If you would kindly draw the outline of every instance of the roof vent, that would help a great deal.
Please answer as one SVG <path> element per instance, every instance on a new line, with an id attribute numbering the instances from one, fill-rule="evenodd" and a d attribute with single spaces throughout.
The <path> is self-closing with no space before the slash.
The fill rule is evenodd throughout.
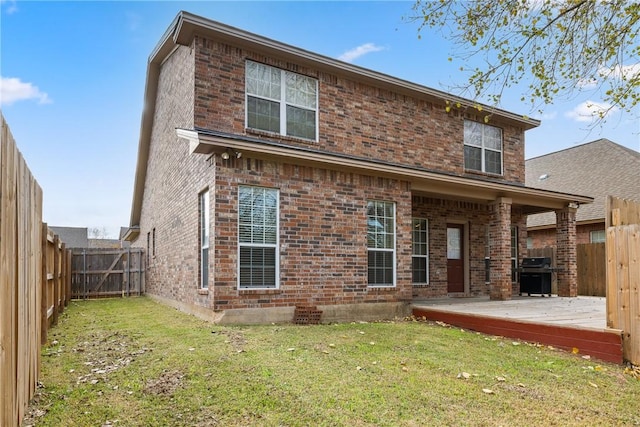
<path id="1" fill-rule="evenodd" d="M 549 174 L 545 174 L 547 173 L 540 175 L 538 179 L 540 181 L 547 180 L 545 179 L 549 178 Z"/>

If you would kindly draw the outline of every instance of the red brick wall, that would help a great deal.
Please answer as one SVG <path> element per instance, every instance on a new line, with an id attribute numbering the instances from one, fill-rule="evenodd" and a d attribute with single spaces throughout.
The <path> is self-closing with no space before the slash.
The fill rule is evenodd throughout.
<path id="1" fill-rule="evenodd" d="M 215 224 L 215 306 L 220 309 L 289 306 L 308 303 L 318 305 L 406 301 L 411 300 L 411 199 L 408 183 L 404 182 L 314 168 L 244 158 L 227 161 L 217 158 L 215 209 Z M 280 287 L 276 290 L 238 290 L 237 277 L 237 219 L 238 185 L 254 185 L 280 189 Z M 367 286 L 367 232 L 366 208 L 368 200 L 381 200 L 396 202 L 397 264 L 397 283 L 395 288 L 372 288 Z"/>
<path id="2" fill-rule="evenodd" d="M 188 48 L 180 48 L 173 53 L 162 66 L 159 78 L 156 106 L 147 166 L 147 170 L 140 225 L 141 234 L 132 245 L 146 249 L 147 234 L 156 229 L 156 254 L 154 258 L 150 253 L 146 273 L 146 289 L 148 293 L 193 304 L 209 306 L 208 297 L 194 292 L 198 285 L 197 259 L 198 255 L 198 192 L 214 183 L 214 167 L 209 167 L 205 156 L 189 155 L 188 143 L 176 137 L 175 127 L 193 128 L 194 66 L 193 57 Z"/>
<path id="3" fill-rule="evenodd" d="M 463 176 L 463 117 L 456 113 L 445 113 L 443 106 L 351 81 L 343 77 L 263 57 L 255 53 L 197 38 L 192 48 L 180 47 L 166 60 L 161 69 L 140 224 L 141 233 L 134 246 L 146 247 L 146 234 L 156 229 L 156 256 L 151 258 L 147 271 L 147 292 L 186 303 L 215 309 L 288 306 L 308 302 L 319 305 L 385 301 L 409 301 L 414 296 L 446 296 L 446 220 L 465 221 L 470 239 L 469 290 L 472 295 L 486 294 L 484 255 L 488 217 L 488 207 L 469 203 L 417 198 L 412 205 L 410 184 L 406 182 L 248 158 L 225 160 L 188 153 L 188 143 L 177 138 L 174 129 L 200 127 L 245 135 L 244 84 L 245 59 L 249 58 L 318 78 L 320 102 L 320 141 L 314 142 L 278 137 L 290 144 L 433 169 Z M 280 192 L 280 289 L 271 291 L 239 291 L 237 285 L 237 185 L 257 185 L 278 188 Z M 366 202 L 371 199 L 396 202 L 397 260 L 397 286 L 390 289 L 367 288 Z M 430 285 L 415 288 L 411 282 L 411 218 L 428 217 L 430 238 Z M 208 187 L 211 193 L 210 291 L 199 290 L 198 194 Z M 504 181 L 524 182 L 523 131 L 504 125 Z"/>
<path id="4" fill-rule="evenodd" d="M 196 73 L 195 100 L 195 126 L 242 135 L 248 134 L 283 140 L 290 144 L 309 147 L 339 153 L 465 175 L 463 167 L 463 116 L 455 108 L 446 114 L 444 100 L 437 104 L 355 81 L 342 76 L 308 68 L 286 61 L 282 61 L 239 48 L 197 37 L 194 50 Z M 245 96 L 244 79 L 246 58 L 316 78 L 319 83 L 319 141 L 308 141 L 249 130 L 245 128 Z M 504 144 L 504 176 L 496 178 L 511 182 L 524 183 L 524 134 L 522 129 L 507 125 L 495 118 L 489 124 L 503 128 Z M 470 116 L 480 122 L 484 116 Z"/>
<path id="5" fill-rule="evenodd" d="M 555 226 L 553 228 L 528 231 L 527 237 L 532 239 L 533 248 L 554 247 L 556 246 L 556 234 L 557 234 Z M 595 231 L 604 230 L 605 228 L 604 222 L 600 223 L 578 225 L 576 228 L 576 240 L 577 244 L 590 243 L 590 232 Z"/>

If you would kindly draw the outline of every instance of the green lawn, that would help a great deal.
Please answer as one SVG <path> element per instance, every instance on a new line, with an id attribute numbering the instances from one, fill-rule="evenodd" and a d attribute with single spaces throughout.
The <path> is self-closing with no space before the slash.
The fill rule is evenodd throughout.
<path id="1" fill-rule="evenodd" d="M 51 426 L 309 426 L 453 426 L 640 425 L 640 381 L 620 367 L 545 347 L 489 336 L 429 322 L 407 321 L 306 326 L 278 325 L 227 327 L 210 324 L 144 298 L 72 302 L 49 334 L 49 345 L 43 348 L 41 384 L 24 425 Z"/>

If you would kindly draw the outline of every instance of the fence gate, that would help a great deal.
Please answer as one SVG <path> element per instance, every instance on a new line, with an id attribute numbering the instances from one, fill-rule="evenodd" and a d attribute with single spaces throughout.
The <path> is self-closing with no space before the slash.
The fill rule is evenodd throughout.
<path id="1" fill-rule="evenodd" d="M 138 248 L 120 249 L 105 249 L 91 248 L 89 249 L 74 249 L 72 256 L 72 269 L 71 296 L 76 299 L 139 295 L 144 294 L 144 261 L 143 250 Z"/>

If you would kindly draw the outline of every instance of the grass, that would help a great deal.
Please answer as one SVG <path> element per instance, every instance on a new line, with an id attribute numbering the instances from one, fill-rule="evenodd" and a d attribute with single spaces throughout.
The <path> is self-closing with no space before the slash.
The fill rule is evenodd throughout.
<path id="1" fill-rule="evenodd" d="M 625 373 L 624 367 L 590 360 L 546 347 L 489 336 L 429 322 L 407 321 L 300 326 L 278 325 L 224 327 L 207 323 L 144 298 L 72 302 L 49 335 L 49 344 L 42 349 L 41 385 L 23 425 L 52 426 L 258 426 L 418 426 L 579 425 L 590 426 L 640 425 L 640 380 Z"/>

